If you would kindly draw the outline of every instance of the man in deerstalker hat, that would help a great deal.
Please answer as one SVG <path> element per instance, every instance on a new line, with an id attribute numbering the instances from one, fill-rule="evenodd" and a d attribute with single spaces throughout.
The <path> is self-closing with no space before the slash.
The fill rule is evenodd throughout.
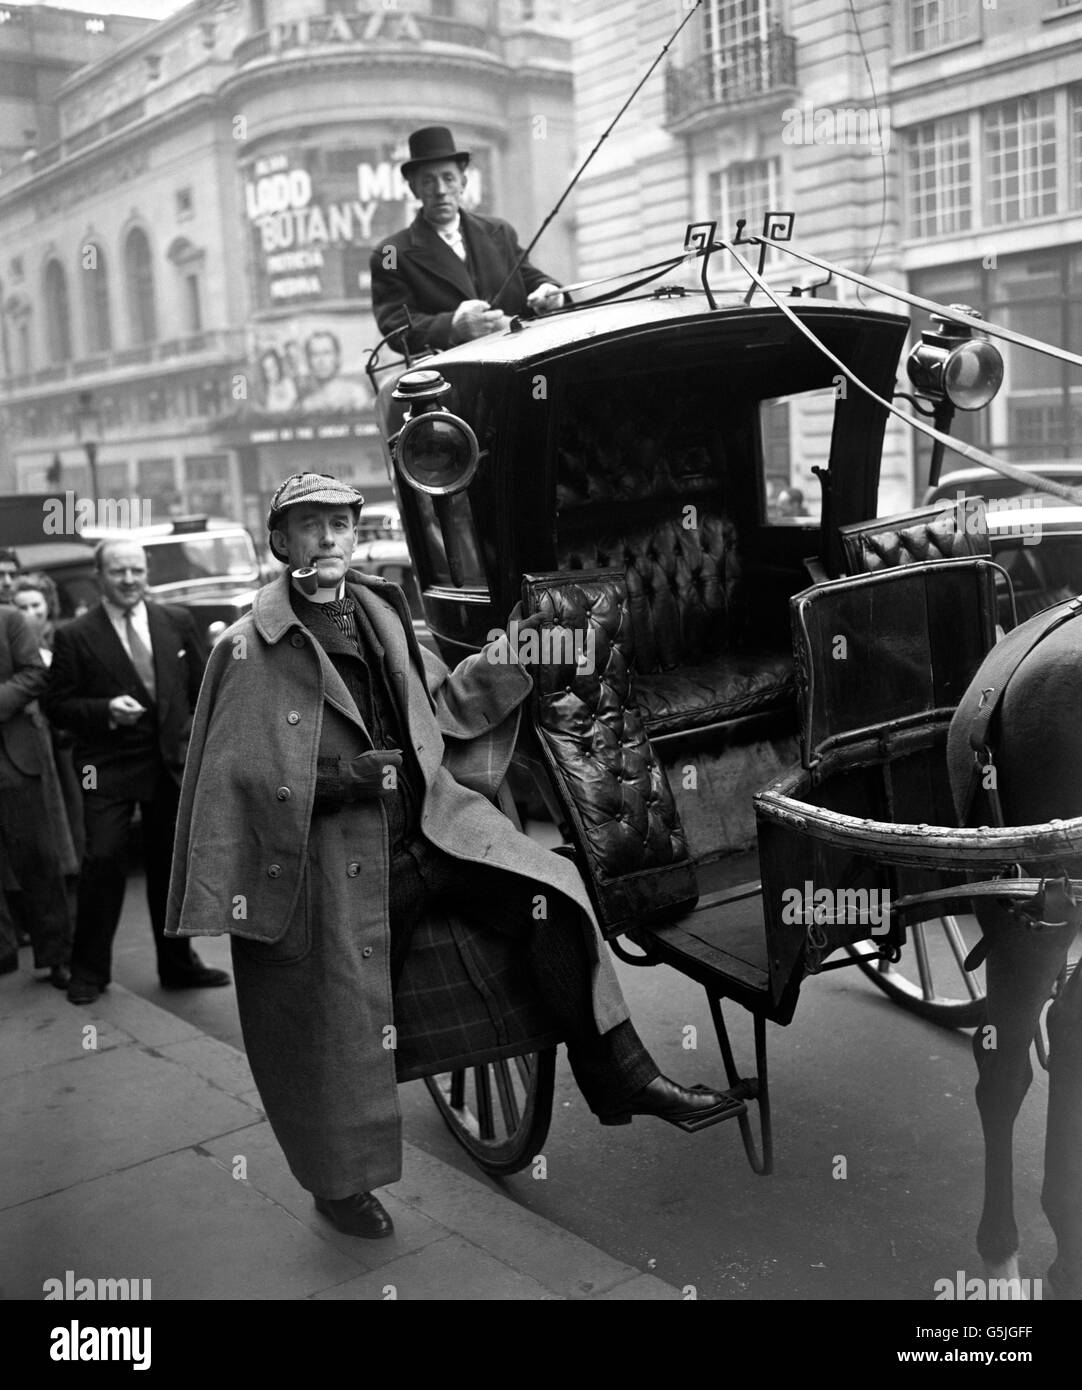
<path id="1" fill-rule="evenodd" d="M 371 254 L 373 312 L 384 336 L 410 321 L 406 342 L 411 351 L 445 348 L 508 327 L 509 317 L 533 310 L 542 314 L 562 305 L 564 295 L 546 274 L 524 260 L 495 305 L 493 301 L 523 255 L 514 229 L 505 221 L 467 212 L 461 206 L 466 186 L 470 151 L 457 149 L 449 128 L 437 126 L 421 128 L 409 136 L 410 159 L 403 163 L 400 170 L 422 207 L 410 227 L 383 240 Z"/>
<path id="2" fill-rule="evenodd" d="M 451 904 L 490 928 L 520 938 L 533 982 L 563 1033 L 576 1080 L 594 1114 L 610 1125 L 644 1113 L 677 1123 L 744 1113 L 744 1103 L 725 1092 L 679 1086 L 663 1076 L 637 1037 L 575 865 L 517 831 L 493 803 L 513 751 L 521 705 L 533 684 L 504 633 L 495 652 L 468 656 L 453 672 L 416 642 L 405 596 L 397 585 L 349 569 L 362 497 L 353 487 L 328 476 L 304 472 L 288 479 L 274 496 L 268 518 L 271 548 L 290 570 L 258 592 L 251 612 L 226 632 L 212 652 L 196 710 L 181 798 L 167 932 L 177 936 L 231 934 L 238 1004 L 249 1061 L 271 1124 L 297 1180 L 315 1195 L 317 1209 L 343 1231 L 370 1238 L 391 1234 L 391 1218 L 371 1191 L 401 1176 L 401 1137 L 394 1055 L 384 1041 L 394 1014 L 393 991 L 418 921 L 434 904 Z M 548 906 L 543 920 L 534 920 L 538 893 Z"/>

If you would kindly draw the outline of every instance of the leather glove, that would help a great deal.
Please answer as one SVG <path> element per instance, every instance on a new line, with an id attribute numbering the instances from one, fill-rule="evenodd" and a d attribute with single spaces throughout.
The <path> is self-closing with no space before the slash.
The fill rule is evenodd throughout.
<path id="1" fill-rule="evenodd" d="M 339 759 L 340 781 L 343 801 L 356 801 L 390 796 L 397 789 L 397 780 L 403 764 L 403 753 L 397 749 L 375 749 L 363 753 L 350 760 Z M 389 775 L 393 767 L 394 777 Z"/>

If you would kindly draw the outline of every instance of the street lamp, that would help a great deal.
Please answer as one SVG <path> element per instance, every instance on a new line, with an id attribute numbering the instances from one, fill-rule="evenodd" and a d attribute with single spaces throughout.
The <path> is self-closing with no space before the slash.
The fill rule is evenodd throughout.
<path id="1" fill-rule="evenodd" d="M 907 373 L 918 394 L 933 403 L 932 417 L 934 426 L 943 433 L 948 432 L 956 409 L 975 411 L 988 405 L 1000 389 L 1004 373 L 1003 361 L 998 349 L 983 336 L 975 336 L 973 328 L 933 314 L 931 329 L 922 331 L 921 342 L 914 347 L 907 361 Z M 928 489 L 933 489 L 938 484 L 945 445 L 936 439 L 930 463 Z M 979 321 L 981 314 L 970 306 L 955 304 L 949 307 Z"/>
<path id="2" fill-rule="evenodd" d="M 88 391 L 79 393 L 77 410 L 75 418 L 75 428 L 77 439 L 83 445 L 89 467 L 92 496 L 96 502 L 99 496 L 97 469 L 97 456 L 102 433 L 100 416 L 94 403 L 92 393 Z"/>

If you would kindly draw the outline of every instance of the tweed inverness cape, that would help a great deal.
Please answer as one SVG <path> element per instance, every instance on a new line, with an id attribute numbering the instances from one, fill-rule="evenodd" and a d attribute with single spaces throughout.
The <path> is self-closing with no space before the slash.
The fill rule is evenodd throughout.
<path id="1" fill-rule="evenodd" d="M 379 802 L 360 802 L 333 815 L 312 815 L 321 732 L 345 758 L 372 747 L 359 712 L 326 654 L 293 614 L 285 575 L 259 591 L 252 611 L 227 631 L 211 653 L 195 716 L 181 796 L 166 932 L 183 936 L 231 934 L 261 944 L 253 949 L 269 955 L 277 942 L 319 936 L 321 921 L 348 922 L 370 947 L 364 971 L 349 977 L 362 996 L 348 1001 L 353 1015 L 370 1021 L 355 1033 L 360 1040 L 351 1128 L 370 1114 L 378 1131 L 364 1167 L 373 1186 L 396 1180 L 398 1111 L 393 1059 L 383 1043 L 383 1026 L 392 1015 L 386 924 L 388 909 L 386 822 Z M 368 617 L 384 650 L 389 677 L 406 693 L 408 728 L 426 789 L 420 827 L 430 842 L 457 858 L 505 869 L 575 900 L 590 922 L 595 1020 L 603 1033 L 628 1017 L 627 1010 L 580 876 L 573 864 L 517 831 L 492 802 L 508 767 L 530 678 L 507 648 L 494 663 L 480 653 L 451 671 L 416 642 L 404 597 L 395 584 L 350 571 L 346 587 Z M 268 978 L 286 985 L 294 956 L 291 945 Z M 328 1001 L 308 1000 L 307 1009 L 327 1012 Z"/>

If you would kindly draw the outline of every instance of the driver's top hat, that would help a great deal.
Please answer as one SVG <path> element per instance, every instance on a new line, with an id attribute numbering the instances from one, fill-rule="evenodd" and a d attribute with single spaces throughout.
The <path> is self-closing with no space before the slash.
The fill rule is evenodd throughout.
<path id="1" fill-rule="evenodd" d="M 410 157 L 401 167 L 402 176 L 408 179 L 413 171 L 423 163 L 443 159 L 456 159 L 465 164 L 469 162 L 470 151 L 455 148 L 454 137 L 448 128 L 440 126 L 420 128 L 409 135 L 409 149 Z"/>

